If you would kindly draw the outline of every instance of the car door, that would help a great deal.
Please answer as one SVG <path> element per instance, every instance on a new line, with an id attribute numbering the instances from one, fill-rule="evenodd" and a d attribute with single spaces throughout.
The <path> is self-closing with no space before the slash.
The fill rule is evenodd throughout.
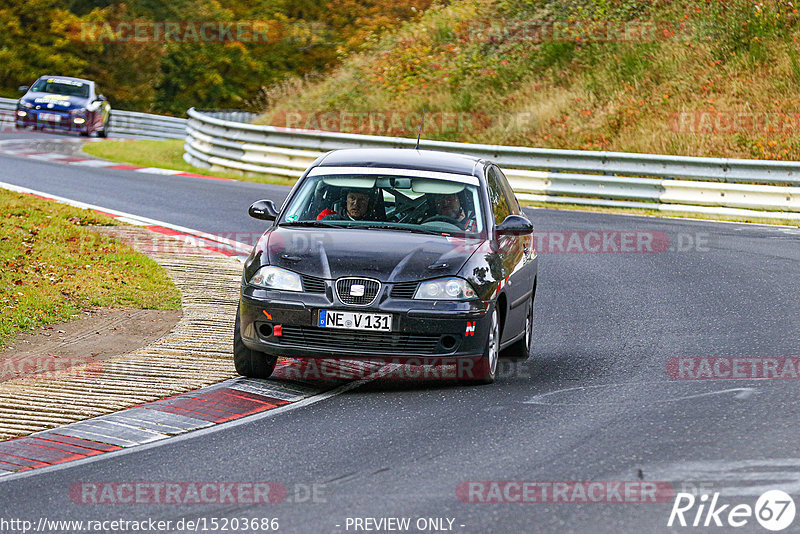
<path id="1" fill-rule="evenodd" d="M 523 331 L 527 309 L 521 304 L 525 304 L 524 296 L 529 293 L 530 284 L 526 281 L 524 251 L 522 246 L 524 238 L 513 236 L 499 236 L 495 234 L 495 244 L 502 266 L 502 278 L 507 300 L 507 310 L 501 342 L 505 342 L 511 339 Z M 505 188 L 510 188 L 495 165 L 490 165 L 487 170 L 487 185 L 495 226 L 499 226 L 508 215 L 519 214 L 520 210 L 515 198 L 510 202 Z"/>
<path id="2" fill-rule="evenodd" d="M 523 250 L 523 271 L 527 287 L 532 289 L 533 282 L 536 275 L 536 264 L 534 260 L 536 259 L 534 236 L 532 233 L 526 236 L 518 236 L 518 241 Z M 512 188 L 505 175 L 499 167 L 495 166 L 499 178 L 507 197 L 511 212 L 518 215 L 529 218 L 522 210 L 518 200 Z"/>

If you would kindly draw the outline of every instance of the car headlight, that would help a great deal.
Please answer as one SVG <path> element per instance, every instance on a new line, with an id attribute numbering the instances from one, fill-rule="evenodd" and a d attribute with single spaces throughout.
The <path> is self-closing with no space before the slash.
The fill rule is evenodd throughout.
<path id="1" fill-rule="evenodd" d="M 474 290 L 470 284 L 465 279 L 454 277 L 438 279 L 422 282 L 415 292 L 414 299 L 427 300 L 469 300 L 477 298 Z"/>
<path id="2" fill-rule="evenodd" d="M 33 104 L 32 104 L 28 102 L 20 101 L 19 104 L 21 107 L 29 109 L 33 108 Z"/>
<path id="3" fill-rule="evenodd" d="M 290 291 L 302 291 L 302 282 L 301 278 L 298 274 L 288 270 L 273 266 L 263 266 L 254 274 L 249 283 L 256 286 L 271 289 Z"/>
<path id="4" fill-rule="evenodd" d="M 78 115 L 85 114 L 87 110 L 84 108 L 79 108 L 70 111 L 70 114 L 74 115 Z"/>

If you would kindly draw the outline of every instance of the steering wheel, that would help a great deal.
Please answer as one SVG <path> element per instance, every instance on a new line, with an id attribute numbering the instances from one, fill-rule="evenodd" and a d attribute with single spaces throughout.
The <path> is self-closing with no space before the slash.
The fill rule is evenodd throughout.
<path id="1" fill-rule="evenodd" d="M 442 222 L 450 224 L 456 226 L 460 228 L 462 227 L 462 223 L 454 218 L 443 215 L 435 215 L 430 217 L 423 221 L 423 223 L 434 222 Z"/>
<path id="2" fill-rule="evenodd" d="M 428 209 L 427 204 L 422 203 L 418 205 L 396 217 L 397 222 L 401 223 L 414 222 L 415 219 L 420 216 Z"/>

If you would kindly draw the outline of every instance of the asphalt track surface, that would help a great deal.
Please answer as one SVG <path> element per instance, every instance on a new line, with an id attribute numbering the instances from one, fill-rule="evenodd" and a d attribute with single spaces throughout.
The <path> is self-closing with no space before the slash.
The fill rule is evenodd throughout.
<path id="1" fill-rule="evenodd" d="M 381 379 L 315 404 L 154 444 L 0 481 L 0 519 L 125 520 L 160 519 L 279 518 L 279 532 L 366 532 L 353 527 L 352 518 L 411 518 L 410 532 L 434 532 L 414 526 L 419 518 L 453 518 L 451 532 L 602 532 L 731 531 L 731 527 L 667 527 L 673 500 L 662 503 L 475 503 L 456 492 L 467 481 L 664 481 L 677 491 L 701 488 L 707 493 L 721 492 L 720 503 L 752 505 L 766 489 L 784 489 L 800 504 L 800 473 L 798 381 L 791 379 L 738 379 L 674 380 L 667 372 L 669 359 L 696 357 L 761 358 L 800 357 L 800 232 L 796 229 L 536 209 L 529 211 L 538 231 L 548 236 L 578 232 L 649 231 L 669 235 L 671 250 L 653 253 L 558 253 L 541 246 L 532 357 L 526 364 L 505 367 L 495 385 L 466 388 L 436 379 Z M 284 199 L 287 188 L 67 166 L 4 156 L 0 165 L 0 181 L 212 233 L 261 232 L 264 223 L 246 217 L 248 204 L 260 198 Z M 68 491 L 79 482 L 142 482 L 278 482 L 288 489 L 288 498 L 279 504 L 75 504 Z M 767 532 L 752 519 L 736 532 Z M 306 498 L 306 488 L 318 484 L 317 498 Z M 800 529 L 800 517 L 786 532 Z M 696 506 L 685 517 L 693 521 Z"/>

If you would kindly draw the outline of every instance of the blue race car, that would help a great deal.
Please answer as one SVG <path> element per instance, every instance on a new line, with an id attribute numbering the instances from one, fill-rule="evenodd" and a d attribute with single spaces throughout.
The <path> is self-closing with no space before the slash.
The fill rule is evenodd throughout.
<path id="1" fill-rule="evenodd" d="M 42 76 L 30 87 L 21 85 L 20 90 L 26 94 L 18 101 L 16 115 L 16 128 L 32 127 L 36 129 L 54 129 L 79 133 L 83 136 L 88 136 L 95 131 L 99 137 L 107 137 L 109 131 L 111 107 L 104 95 L 100 94 L 94 82 L 84 79 L 68 77 Z"/>

